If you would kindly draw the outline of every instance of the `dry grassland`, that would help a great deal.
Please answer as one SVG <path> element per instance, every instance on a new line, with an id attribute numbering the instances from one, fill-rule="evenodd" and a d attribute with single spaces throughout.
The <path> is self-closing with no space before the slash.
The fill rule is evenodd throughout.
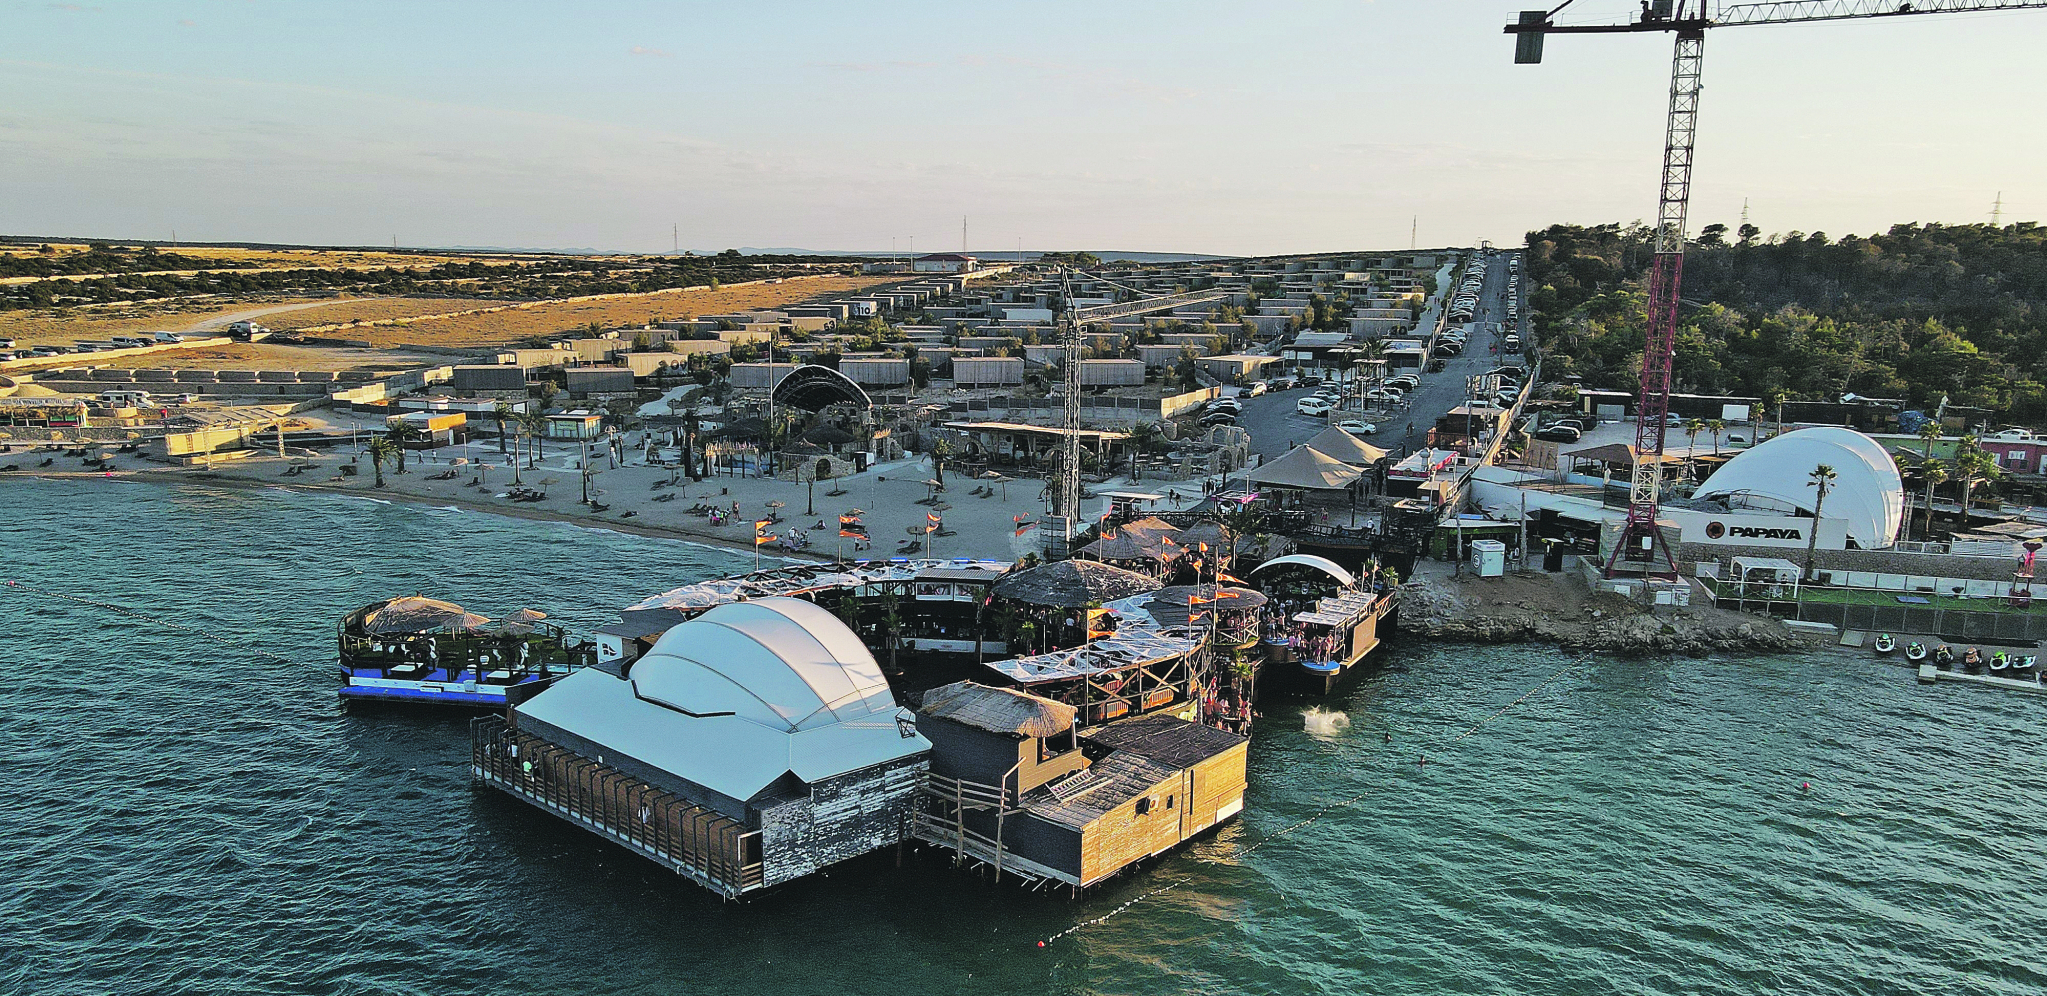
<path id="1" fill-rule="evenodd" d="M 16 338 L 25 345 L 52 343 L 68 345 L 76 341 L 103 340 L 112 335 L 139 331 L 182 330 L 211 316 L 275 304 L 291 304 L 309 300 L 304 298 L 281 298 L 273 300 L 214 301 L 185 303 L 155 302 L 139 305 L 85 307 L 55 311 L 0 311 L 0 337 Z"/>
<path id="2" fill-rule="evenodd" d="M 455 348 L 502 345 L 532 336 L 550 335 L 581 328 L 595 322 L 606 326 L 635 325 L 653 321 L 776 307 L 848 294 L 883 284 L 903 281 L 900 276 L 835 276 L 715 289 L 704 288 L 580 301 L 547 303 L 514 309 L 418 320 L 399 325 L 357 327 L 320 331 L 319 336 L 367 341 L 380 348 L 412 344 Z M 340 306 L 307 311 L 340 313 Z"/>

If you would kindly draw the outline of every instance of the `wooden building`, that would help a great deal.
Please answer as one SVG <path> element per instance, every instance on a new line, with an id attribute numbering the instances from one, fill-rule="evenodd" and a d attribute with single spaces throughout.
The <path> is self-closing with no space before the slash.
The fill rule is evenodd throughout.
<path id="1" fill-rule="evenodd" d="M 1002 872 L 1079 887 L 1097 884 L 1136 862 L 1172 848 L 1241 811 L 1246 784 L 1247 738 L 1159 713 L 1124 721 L 1083 734 L 1077 730 L 1075 708 L 1020 691 L 961 682 L 928 691 L 919 712 L 919 729 L 933 744 L 915 835 Z"/>

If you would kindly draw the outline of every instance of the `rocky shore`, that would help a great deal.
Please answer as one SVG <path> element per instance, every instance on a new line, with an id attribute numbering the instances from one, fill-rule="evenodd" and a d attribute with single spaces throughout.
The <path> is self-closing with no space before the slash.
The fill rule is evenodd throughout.
<path id="1" fill-rule="evenodd" d="M 1684 607 L 1646 606 L 1611 593 L 1595 593 L 1572 575 L 1523 571 L 1493 579 L 1463 578 L 1425 574 L 1402 586 L 1401 629 L 1436 639 L 1493 643 L 1552 642 L 1569 649 L 1618 654 L 1704 654 L 1716 651 L 1776 652 L 1810 646 L 1814 638 L 1794 632 L 1776 620 L 1699 605 Z"/>

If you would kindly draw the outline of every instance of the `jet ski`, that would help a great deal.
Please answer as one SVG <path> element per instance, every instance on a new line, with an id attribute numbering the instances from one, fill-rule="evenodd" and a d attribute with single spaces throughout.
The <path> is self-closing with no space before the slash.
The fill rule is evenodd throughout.
<path id="1" fill-rule="evenodd" d="M 1912 641 L 1906 646 L 1905 655 L 1909 661 L 1917 662 L 1925 660 L 1928 654 L 1927 648 L 1917 641 Z"/>
<path id="2" fill-rule="evenodd" d="M 1943 666 L 1951 666 L 1955 660 L 1954 651 L 1944 643 L 1938 646 L 1934 652 L 1934 658 L 1936 663 Z"/>
<path id="3" fill-rule="evenodd" d="M 1879 633 L 1875 639 L 1874 646 L 1875 652 L 1880 655 L 1888 655 L 1896 651 L 1896 642 L 1892 635 L 1887 633 Z"/>
<path id="4" fill-rule="evenodd" d="M 1988 666 L 1990 674 L 1997 676 L 2007 676 L 2012 663 L 2012 658 L 2010 654 L 2004 651 L 1996 651 L 1989 657 Z"/>
<path id="5" fill-rule="evenodd" d="M 1979 647 L 1971 646 L 1963 654 L 1962 663 L 1966 669 L 1973 671 L 1982 666 L 1983 660 Z"/>

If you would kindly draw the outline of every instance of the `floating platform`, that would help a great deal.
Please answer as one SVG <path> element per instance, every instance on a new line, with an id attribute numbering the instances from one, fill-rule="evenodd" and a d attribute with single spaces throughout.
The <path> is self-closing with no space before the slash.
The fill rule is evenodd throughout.
<path id="1" fill-rule="evenodd" d="M 1921 663 L 1918 667 L 1918 679 L 1921 684 L 1932 684 L 1943 681 L 1969 683 L 2006 690 L 2034 694 L 2047 694 L 2047 687 L 2038 680 L 2022 680 L 1996 677 L 1991 675 L 1942 670 L 1931 663 Z"/>

